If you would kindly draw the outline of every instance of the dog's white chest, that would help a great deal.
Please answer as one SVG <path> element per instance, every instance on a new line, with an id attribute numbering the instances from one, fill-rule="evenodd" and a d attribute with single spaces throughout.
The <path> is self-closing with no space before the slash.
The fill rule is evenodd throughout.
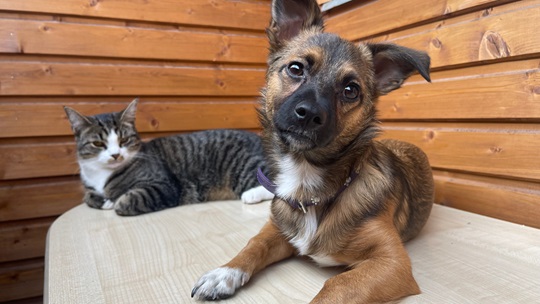
<path id="1" fill-rule="evenodd" d="M 295 161 L 292 157 L 287 155 L 279 165 L 279 172 L 276 179 L 277 188 L 276 193 L 279 196 L 285 198 L 294 198 L 298 192 L 313 193 L 323 185 L 323 171 L 322 169 L 312 165 L 305 160 Z M 307 208 L 307 212 L 303 215 L 302 221 L 297 230 L 295 235 L 291 238 L 290 242 L 298 251 L 300 255 L 306 255 L 315 237 L 318 227 L 318 222 L 316 213 L 314 208 Z M 308 255 L 321 266 L 335 266 L 341 264 L 328 256 L 312 255 Z"/>
<path id="2" fill-rule="evenodd" d="M 296 235 L 290 240 L 291 244 L 297 249 L 300 255 L 306 255 L 315 237 L 316 231 L 317 233 L 318 223 L 315 210 L 314 208 L 308 208 L 307 214 L 304 214 L 303 223 L 298 230 Z M 336 266 L 343 264 L 326 255 L 309 255 L 318 265 L 323 266 Z"/>
<path id="3" fill-rule="evenodd" d="M 308 192 L 314 192 L 323 185 L 323 173 L 322 169 L 312 165 L 305 160 L 295 161 L 290 155 L 285 155 L 281 163 L 279 163 L 279 172 L 276 178 L 277 187 L 276 192 L 277 195 L 284 198 L 293 198 L 298 191 Z"/>
<path id="4" fill-rule="evenodd" d="M 324 267 L 328 267 L 344 265 L 343 263 L 337 261 L 331 257 L 330 256 L 314 255 L 309 255 L 309 257 L 315 261 L 318 265 Z"/>
<path id="5" fill-rule="evenodd" d="M 293 246 L 297 249 L 300 255 L 304 255 L 307 254 L 309 248 L 315 236 L 317 230 L 318 224 L 316 213 L 314 208 L 308 208 L 307 213 L 303 214 L 303 222 L 300 226 L 296 234 L 290 241 Z"/>

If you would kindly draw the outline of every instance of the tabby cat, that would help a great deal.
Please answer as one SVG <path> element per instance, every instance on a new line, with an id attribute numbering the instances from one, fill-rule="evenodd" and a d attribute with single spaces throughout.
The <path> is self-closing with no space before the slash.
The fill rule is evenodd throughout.
<path id="1" fill-rule="evenodd" d="M 160 210 L 185 204 L 190 204 L 213 200 L 238 199 L 241 193 L 244 203 L 253 203 L 272 198 L 272 194 L 257 184 L 256 169 L 260 167 L 266 170 L 260 137 L 250 132 L 234 130 L 212 130 L 174 136 L 157 138 L 145 143 L 140 138 L 135 126 L 137 98 L 121 112 L 100 114 L 93 116 L 85 116 L 68 107 L 64 107 L 75 135 L 80 175 L 86 190 L 83 201 L 91 207 L 101 209 L 114 209 L 118 215 L 136 215 Z"/>

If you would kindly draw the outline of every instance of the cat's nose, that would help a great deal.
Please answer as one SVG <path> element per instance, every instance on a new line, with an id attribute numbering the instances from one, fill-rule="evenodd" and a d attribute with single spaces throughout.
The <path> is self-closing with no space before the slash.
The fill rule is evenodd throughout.
<path id="1" fill-rule="evenodd" d="M 113 154 L 110 156 L 116 160 L 120 157 L 120 154 Z"/>

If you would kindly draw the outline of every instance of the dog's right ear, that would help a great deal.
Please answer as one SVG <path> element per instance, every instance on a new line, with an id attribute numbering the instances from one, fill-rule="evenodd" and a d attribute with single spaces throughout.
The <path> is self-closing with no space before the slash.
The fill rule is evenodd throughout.
<path id="1" fill-rule="evenodd" d="M 267 31 L 270 43 L 270 52 L 272 53 L 280 49 L 285 43 L 298 35 L 302 30 L 312 29 L 323 32 L 323 21 L 321 12 L 317 3 L 315 0 L 272 0 L 272 13 L 270 25 Z"/>

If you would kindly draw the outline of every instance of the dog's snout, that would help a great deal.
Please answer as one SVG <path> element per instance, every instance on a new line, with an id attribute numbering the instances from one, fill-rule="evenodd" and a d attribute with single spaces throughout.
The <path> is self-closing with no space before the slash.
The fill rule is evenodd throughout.
<path id="1" fill-rule="evenodd" d="M 324 124 L 325 120 L 325 116 L 323 111 L 317 107 L 310 103 L 306 102 L 301 102 L 295 107 L 294 111 L 297 119 L 307 128 L 315 128 Z"/>

